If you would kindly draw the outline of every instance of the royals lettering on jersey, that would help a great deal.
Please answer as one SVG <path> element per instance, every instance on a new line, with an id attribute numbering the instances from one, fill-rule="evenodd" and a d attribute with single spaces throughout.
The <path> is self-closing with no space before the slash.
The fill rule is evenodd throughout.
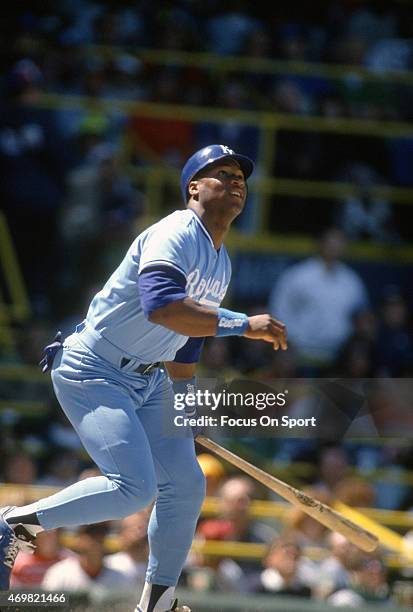
<path id="1" fill-rule="evenodd" d="M 206 278 L 201 276 L 201 272 L 199 268 L 195 268 L 188 276 L 187 279 L 186 290 L 189 297 L 205 305 L 215 306 L 219 306 L 225 296 L 229 283 L 223 284 L 223 281 L 213 277 Z"/>
<path id="2" fill-rule="evenodd" d="M 123 261 L 91 303 L 87 315 L 88 324 L 127 355 L 137 358 L 143 363 L 173 360 L 177 351 L 186 343 L 187 337 L 150 322 L 145 317 L 141 303 L 138 288 L 138 276 L 145 268 L 170 266 L 186 277 L 186 291 L 188 296 L 205 305 L 218 308 L 224 298 L 230 281 L 231 267 L 229 258 L 224 245 L 217 252 L 211 238 L 201 220 L 191 209 L 175 212 L 148 228 L 137 237 L 129 249 Z"/>

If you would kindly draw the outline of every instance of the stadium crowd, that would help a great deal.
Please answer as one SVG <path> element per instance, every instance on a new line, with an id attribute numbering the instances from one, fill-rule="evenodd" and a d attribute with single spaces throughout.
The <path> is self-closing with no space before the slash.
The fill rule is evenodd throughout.
<path id="1" fill-rule="evenodd" d="M 356 71 L 360 67 L 377 76 L 389 70 L 406 71 L 412 66 L 411 27 L 402 3 L 394 5 L 330 1 L 317 12 L 304 12 L 299 21 L 293 8 L 273 8 L 270 17 L 264 4 L 230 3 L 223 8 L 217 3 L 157 3 L 155 8 L 145 3 L 77 2 L 42 3 L 40 8 L 27 0 L 11 13 L 2 37 L 0 148 L 0 167 L 3 178 L 2 201 L 36 313 L 52 316 L 63 302 L 73 309 L 74 295 L 85 301 L 93 278 L 100 281 L 133 234 L 144 213 L 150 214 L 151 206 L 126 172 L 124 161 L 141 168 L 161 163 L 177 169 L 192 151 L 212 142 L 224 142 L 257 160 L 260 136 L 257 128 L 233 119 L 224 123 L 192 122 L 174 118 L 150 118 L 116 104 L 116 100 L 216 107 L 230 111 L 247 110 L 273 113 L 380 121 L 411 121 L 413 86 L 407 82 L 365 78 Z M 313 234 L 326 225 L 338 225 L 350 239 L 364 239 L 391 246 L 411 239 L 411 206 L 394 206 L 373 191 L 376 185 L 412 186 L 413 141 L 408 136 L 383 138 L 377 136 L 334 134 L 283 129 L 278 132 L 273 174 L 280 177 L 319 180 L 345 180 L 359 185 L 359 196 L 321 202 L 311 198 L 312 214 L 306 213 L 302 198 L 278 195 L 269 219 L 269 230 Z M 212 65 L 179 66 L 159 65 L 132 52 L 139 47 L 172 51 L 206 51 L 218 55 L 317 63 L 324 66 L 340 62 L 349 70 L 338 78 L 294 73 L 275 74 L 243 69 L 224 71 Z M 89 97 L 74 104 L 40 102 L 42 93 Z M 165 212 L 181 205 L 177 192 L 164 193 Z M 240 219 L 239 228 L 248 232 L 252 209 Z M 108 44 L 115 52 L 105 56 L 99 49 Z"/>
<path id="2" fill-rule="evenodd" d="M 299 19 L 294 5 L 268 8 L 265 2 L 215 2 L 98 2 L 78 0 L 35 3 L 25 0 L 9 10 L 9 24 L 2 20 L 0 158 L 2 205 L 31 301 L 34 318 L 19 329 L 17 347 L 1 348 L 0 363 L 34 366 L 57 327 L 67 334 L 83 319 L 89 299 L 114 267 L 152 207 L 127 171 L 127 164 L 141 168 L 161 163 L 177 169 L 192 151 L 211 142 L 223 142 L 256 159 L 259 154 L 259 131 L 234 120 L 223 124 L 146 118 L 115 104 L 103 107 L 99 102 L 114 100 L 202 106 L 226 109 L 387 122 L 412 122 L 413 83 L 364 78 L 360 68 L 377 77 L 395 69 L 400 76 L 413 67 L 413 21 L 409 4 L 334 0 L 303 8 Z M 412 237 L 411 206 L 401 211 L 373 192 L 376 184 L 412 187 L 413 139 L 337 135 L 281 130 L 278 134 L 273 174 L 286 178 L 350 181 L 359 185 L 359 195 L 328 202 L 328 207 L 303 215 L 303 200 L 279 196 L 268 229 L 314 235 L 322 229 L 315 255 L 285 267 L 269 288 L 268 301 L 252 304 L 257 312 L 270 310 L 290 327 L 290 349 L 281 355 L 262 342 L 249 347 L 240 338 L 208 339 L 199 369 L 202 377 L 225 379 L 244 377 L 265 381 L 309 377 L 372 379 L 413 377 L 411 298 L 404 287 L 393 284 L 380 287 L 380 300 L 372 302 L 364 280 L 345 260 L 345 243 L 361 239 L 388 247 L 407 243 Z M 295 595 L 345 606 L 371 602 L 391 609 L 396 599 L 398 581 L 412 578 L 401 570 L 388 570 L 384 552 L 363 555 L 337 534 L 328 533 L 314 521 L 291 511 L 283 521 L 260 521 L 251 515 L 251 500 L 266 497 L 249 479 L 237 477 L 209 455 L 199 457 L 208 481 L 208 494 L 219 497 L 219 516 L 200 518 L 196 540 L 227 540 L 263 544 L 263 561 L 224 559 L 193 552 L 180 582 L 193 590 Z M 143 578 L 147 552 L 146 511 L 119 522 L 88 526 L 71 533 L 62 530 L 40 534 L 35 556 L 19 555 L 13 586 L 32 586 L 102 593 L 116 585 L 138 591 Z M 405 476 L 413 467 L 412 445 L 370 445 L 342 440 L 321 446 L 316 440 L 262 439 L 245 446 L 273 464 L 305 461 L 314 469 L 304 482 L 321 501 L 343 500 L 347 505 L 413 511 L 413 501 Z M 0 378 L 0 394 L 11 406 L 0 410 L 0 483 L 62 487 L 90 474 L 94 470 L 46 384 L 33 377 L 24 384 Z M 217 69 L 213 66 L 163 66 L 134 52 L 137 48 L 200 52 L 267 60 L 346 65 L 345 75 L 333 79 L 313 74 L 281 73 Z M 375 433 L 403 438 L 411 418 L 379 398 L 371 412 Z M 47 107 L 40 101 L 43 93 L 90 97 L 88 103 Z M 23 415 L 12 406 L 15 398 L 40 402 L 47 410 Z M 3 490 L 9 504 L 31 501 L 24 489 Z M 165 193 L 165 212 L 182 205 L 175 191 Z M 392 472 L 392 480 L 369 479 L 370 472 L 382 468 Z M 315 545 L 324 551 L 322 560 L 311 559 L 308 550 Z M 314 338 L 313 327 L 321 319 L 324 331 Z M 104 55 L 98 45 L 110 46 L 115 53 Z"/>
<path id="3" fill-rule="evenodd" d="M 180 586 L 199 593 L 218 592 L 229 593 L 264 594 L 268 597 L 292 596 L 331 603 L 332 607 L 346 605 L 356 607 L 365 603 L 374 603 L 378 606 L 393 609 L 400 601 L 401 584 L 409 584 L 409 570 L 390 570 L 383 549 L 367 555 L 337 533 L 331 532 L 298 509 L 287 509 L 281 518 L 257 518 L 252 511 L 253 502 L 263 498 L 263 493 L 250 478 L 229 472 L 219 460 L 207 453 L 199 453 L 199 461 L 207 480 L 208 494 L 217 497 L 218 506 L 214 517 L 203 516 L 199 521 L 195 539 L 195 548 L 188 559 L 180 580 Z M 12 574 L 12 588 L 29 589 L 35 588 L 76 594 L 77 600 L 94 602 L 113 597 L 135 597 L 144 581 L 148 550 L 147 527 L 151 506 L 122 520 L 89 525 L 70 530 L 58 529 L 39 534 L 35 554 L 20 553 Z M 337 499 L 355 505 L 373 505 L 375 496 L 374 489 L 368 481 L 347 476 L 349 465 L 342 448 L 330 446 L 323 450 L 319 473 L 321 478 L 305 491 L 328 504 Z M 69 475 L 69 471 L 51 467 L 49 476 L 37 480 L 28 455 L 19 455 L 18 464 L 9 463 L 5 477 L 21 484 L 37 482 L 43 488 L 46 483 L 58 486 L 91 475 L 92 467 L 79 472 L 79 466 Z M 262 556 L 245 559 L 230 554 L 226 557 L 201 552 L 200 545 L 208 540 L 223 542 L 241 542 L 262 545 Z M 22 490 L 7 491 L 8 499 L 17 503 L 22 500 Z M 314 557 L 310 550 L 317 550 L 320 554 Z M 6 494 L 0 491 L 0 499 Z"/>

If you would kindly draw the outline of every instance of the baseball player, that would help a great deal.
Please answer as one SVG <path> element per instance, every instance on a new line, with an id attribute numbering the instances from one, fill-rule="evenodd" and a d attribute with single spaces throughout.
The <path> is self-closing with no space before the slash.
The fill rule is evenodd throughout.
<path id="1" fill-rule="evenodd" d="M 247 180 L 253 170 L 253 161 L 223 145 L 215 144 L 199 150 L 186 162 L 181 175 L 181 186 L 186 208 L 172 213 L 144 231 L 135 239 L 122 262 L 92 301 L 85 319 L 62 344 L 59 336 L 44 350 L 43 371 L 50 369 L 55 393 L 63 409 L 102 475 L 85 479 L 35 503 L 21 507 L 5 507 L 0 512 L 0 589 L 8 590 L 10 573 L 19 548 L 33 548 L 36 534 L 43 530 L 119 519 L 143 509 L 156 499 L 150 518 L 148 533 L 150 551 L 145 585 L 136 612 L 165 612 L 169 610 L 189 610 L 186 606 L 178 608 L 174 591 L 192 541 L 205 492 L 204 477 L 196 458 L 193 436 L 165 436 L 162 431 L 163 408 L 167 403 L 173 409 L 174 393 L 194 392 L 195 370 L 205 337 L 236 335 L 272 343 L 275 350 L 287 348 L 285 326 L 267 314 L 252 316 L 221 308 L 231 276 L 231 266 L 223 241 L 233 221 L 243 210 L 247 195 Z"/>

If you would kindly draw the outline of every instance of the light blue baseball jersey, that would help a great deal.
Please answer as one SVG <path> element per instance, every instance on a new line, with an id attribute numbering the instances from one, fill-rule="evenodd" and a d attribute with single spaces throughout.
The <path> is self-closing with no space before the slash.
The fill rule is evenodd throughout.
<path id="1" fill-rule="evenodd" d="M 87 324 L 128 356 L 136 358 L 142 363 L 173 360 L 177 351 L 187 342 L 188 337 L 174 332 L 160 325 L 151 323 L 145 316 L 138 288 L 138 276 L 143 270 L 155 267 L 170 267 L 184 276 L 186 280 L 186 294 L 197 302 L 211 307 L 218 308 L 225 296 L 231 278 L 231 264 L 224 245 L 217 251 L 206 228 L 196 213 L 190 209 L 176 211 L 148 228 L 135 239 L 122 262 L 101 290 L 92 300 L 86 318 Z"/>

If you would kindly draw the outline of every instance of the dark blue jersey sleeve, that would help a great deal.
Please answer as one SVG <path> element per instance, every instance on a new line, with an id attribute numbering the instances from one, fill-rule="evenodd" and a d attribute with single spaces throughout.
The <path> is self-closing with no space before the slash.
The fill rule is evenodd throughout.
<path id="1" fill-rule="evenodd" d="M 186 281 L 185 276 L 173 268 L 164 266 L 165 268 L 160 267 L 154 268 L 146 268 L 140 274 L 138 280 L 138 286 L 143 310 L 146 317 L 148 318 L 152 312 L 166 305 L 171 302 L 181 300 L 186 297 Z"/>
<path id="2" fill-rule="evenodd" d="M 186 343 L 182 348 L 178 350 L 173 361 L 179 363 L 196 363 L 199 361 L 202 348 L 206 338 L 200 337 L 190 337 Z"/>

